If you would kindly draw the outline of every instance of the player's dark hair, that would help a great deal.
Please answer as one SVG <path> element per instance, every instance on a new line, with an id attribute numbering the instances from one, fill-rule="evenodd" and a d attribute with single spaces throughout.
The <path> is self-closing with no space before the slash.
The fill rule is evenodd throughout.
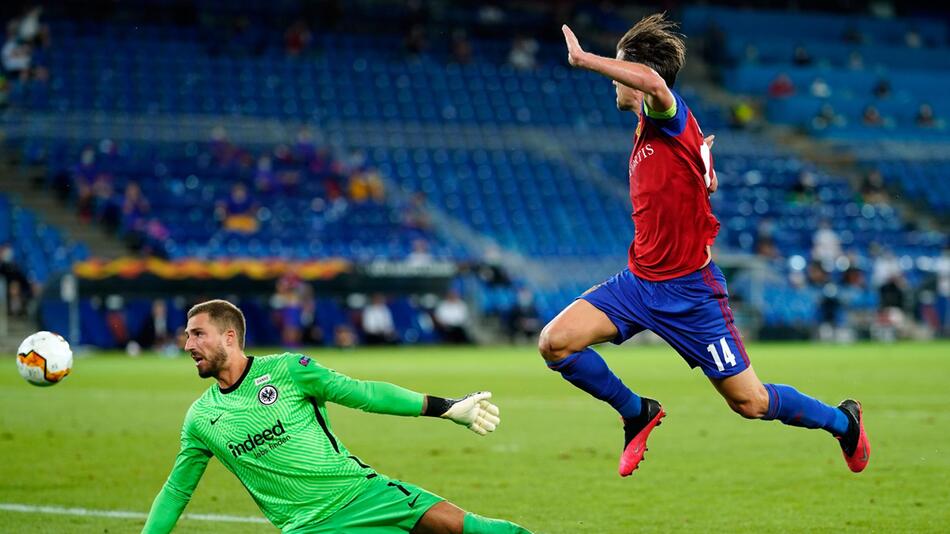
<path id="1" fill-rule="evenodd" d="M 191 318 L 202 313 L 207 313 L 210 320 L 222 333 L 231 328 L 235 330 L 239 343 L 239 347 L 243 350 L 245 346 L 245 340 L 246 324 L 244 315 L 238 307 L 231 303 L 224 300 L 216 299 L 194 305 L 187 313 L 187 318 Z"/>
<path id="2" fill-rule="evenodd" d="M 685 63 L 686 49 L 683 35 L 674 31 L 677 27 L 676 23 L 667 19 L 665 13 L 658 13 L 643 18 L 629 30 L 625 34 L 618 42 L 617 47 L 620 59 L 632 62 L 641 63 L 654 69 L 666 82 L 668 87 L 672 88 L 674 84 L 678 73 Z"/>

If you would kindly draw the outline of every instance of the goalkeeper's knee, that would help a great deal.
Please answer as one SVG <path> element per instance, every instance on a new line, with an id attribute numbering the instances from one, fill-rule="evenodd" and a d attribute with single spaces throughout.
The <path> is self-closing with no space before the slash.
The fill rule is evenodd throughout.
<path id="1" fill-rule="evenodd" d="M 466 512 L 464 516 L 463 527 L 463 534 L 532 534 L 528 530 L 516 524 L 503 520 L 487 518 L 471 513 Z"/>

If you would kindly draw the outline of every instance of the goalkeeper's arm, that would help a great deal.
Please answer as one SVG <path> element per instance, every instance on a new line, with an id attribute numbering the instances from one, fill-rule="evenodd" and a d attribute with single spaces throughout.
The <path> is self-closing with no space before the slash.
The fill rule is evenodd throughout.
<path id="1" fill-rule="evenodd" d="M 143 534 L 163 534 L 171 532 L 193 493 L 206 468 L 211 455 L 210 451 L 191 442 L 187 432 L 183 432 L 182 441 L 182 446 L 170 475 L 153 503 L 143 530 Z"/>
<path id="2" fill-rule="evenodd" d="M 302 391 L 319 399 L 374 413 L 408 416 L 428 416 L 446 418 L 464 426 L 481 435 L 494 431 L 499 422 L 498 408 L 489 401 L 491 392 L 480 392 L 471 394 L 459 399 L 449 399 L 422 394 L 387 382 L 358 380 L 319 365 L 308 358 L 299 360 L 291 358 L 288 365 L 292 376 Z"/>

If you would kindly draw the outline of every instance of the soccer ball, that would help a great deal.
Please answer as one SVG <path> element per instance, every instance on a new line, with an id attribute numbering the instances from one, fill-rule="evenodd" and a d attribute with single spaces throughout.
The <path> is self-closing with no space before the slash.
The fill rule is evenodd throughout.
<path id="1" fill-rule="evenodd" d="M 17 367 L 21 376 L 32 384 L 39 386 L 51 386 L 63 380 L 71 371 L 73 360 L 73 354 L 67 341 L 60 335 L 45 331 L 40 331 L 31 335 L 24 340 L 19 347 L 17 357 Z"/>

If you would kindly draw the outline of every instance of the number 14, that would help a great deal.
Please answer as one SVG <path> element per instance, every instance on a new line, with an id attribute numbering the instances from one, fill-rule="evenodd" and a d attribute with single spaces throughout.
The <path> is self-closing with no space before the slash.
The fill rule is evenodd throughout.
<path id="1" fill-rule="evenodd" d="M 720 372 L 724 370 L 723 360 L 731 367 L 736 365 L 736 359 L 724 337 L 720 339 L 720 344 L 722 348 L 723 355 L 722 361 L 714 343 L 707 346 L 707 351 L 711 354 Z"/>

